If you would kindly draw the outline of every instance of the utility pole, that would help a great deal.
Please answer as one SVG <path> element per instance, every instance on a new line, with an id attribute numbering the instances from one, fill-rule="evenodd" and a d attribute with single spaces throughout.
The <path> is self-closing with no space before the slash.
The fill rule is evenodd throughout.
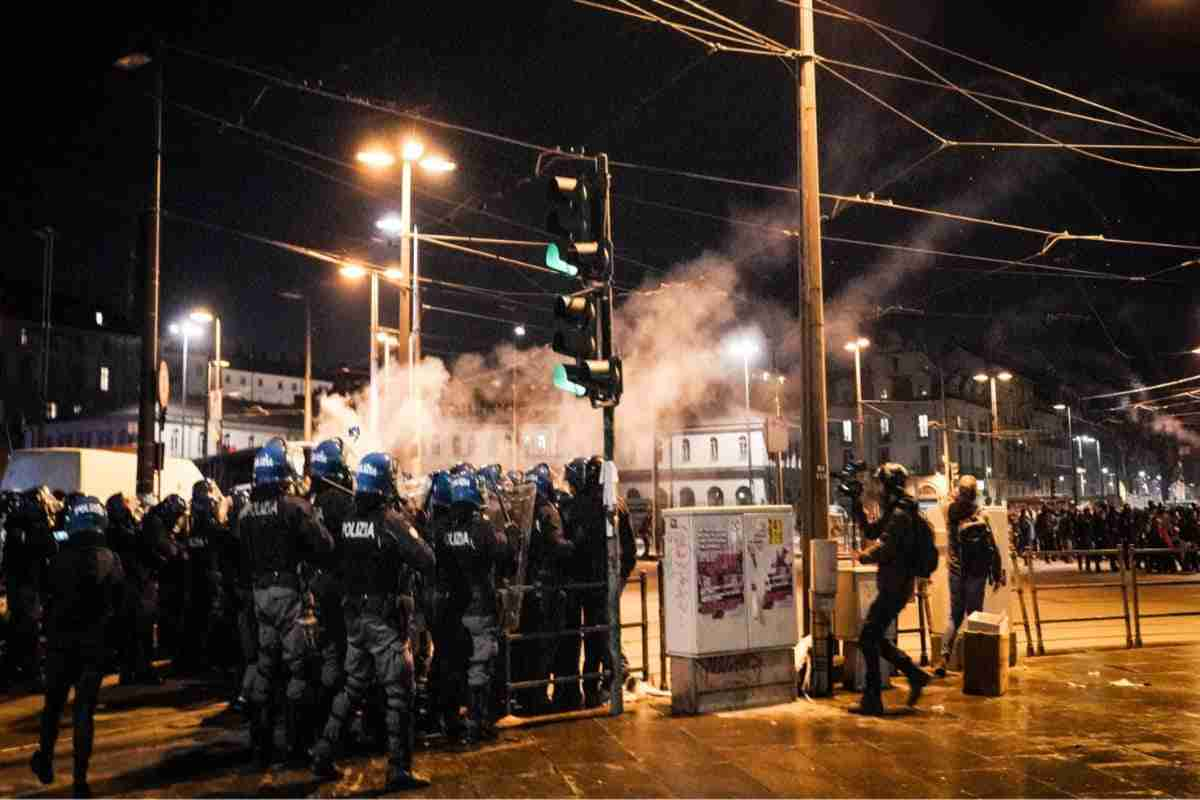
<path id="1" fill-rule="evenodd" d="M 307 443 L 312 441 L 313 432 L 312 401 L 312 336 L 311 305 L 309 297 L 306 293 L 304 296 L 306 333 L 305 338 L 305 365 L 304 388 L 304 439 Z"/>
<path id="2" fill-rule="evenodd" d="M 47 418 L 49 394 L 48 387 L 52 349 L 52 299 L 53 285 L 55 229 L 48 227 L 35 231 L 35 235 L 43 241 L 42 321 L 41 364 L 39 379 L 40 396 L 39 401 L 39 419 L 41 423 L 39 427 L 37 446 L 44 446 L 46 438 L 45 426 Z"/>
<path id="3" fill-rule="evenodd" d="M 803 412 L 808 507 L 802 528 L 808 540 L 828 539 L 828 458 L 823 289 L 819 184 L 819 167 L 814 29 L 812 0 L 799 0 L 797 7 L 797 31 L 798 189 L 800 197 L 800 305 L 804 354 L 804 389 Z M 814 606 L 812 610 L 813 662 L 813 692 L 820 697 L 831 692 L 831 609 Z M 803 555 L 806 583 L 811 584 L 810 552 Z M 807 596 L 809 584 L 803 588 Z"/>
<path id="4" fill-rule="evenodd" d="M 156 40 L 151 56 L 154 72 L 153 107 L 153 165 L 150 203 L 147 211 L 143 297 L 144 306 L 142 340 L 142 355 L 138 429 L 138 453 L 136 477 L 136 490 L 140 497 L 154 492 L 157 445 L 154 431 L 158 360 L 160 229 L 161 209 L 164 80 L 163 76 L 162 49 Z"/>

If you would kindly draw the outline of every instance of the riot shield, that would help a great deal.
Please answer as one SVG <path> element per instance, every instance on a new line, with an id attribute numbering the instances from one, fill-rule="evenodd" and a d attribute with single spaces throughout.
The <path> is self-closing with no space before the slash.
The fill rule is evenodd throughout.
<path id="1" fill-rule="evenodd" d="M 528 572 L 528 558 L 536 495 L 536 487 L 531 484 L 506 485 L 498 491 L 489 491 L 487 499 L 486 515 L 499 530 L 508 530 L 509 544 L 516 552 L 516 572 L 510 579 L 508 585 L 518 587 L 526 585 Z M 524 592 L 504 586 L 496 589 L 500 605 L 499 613 L 501 626 L 509 633 L 515 633 L 518 629 Z"/>

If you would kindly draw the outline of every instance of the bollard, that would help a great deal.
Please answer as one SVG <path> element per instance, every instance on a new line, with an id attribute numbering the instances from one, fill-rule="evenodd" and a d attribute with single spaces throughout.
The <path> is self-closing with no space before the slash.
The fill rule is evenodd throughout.
<path id="1" fill-rule="evenodd" d="M 1133 648 L 1133 640 L 1131 631 L 1130 610 L 1126 580 L 1127 565 L 1128 557 L 1128 547 L 1127 543 L 1123 543 L 1121 547 L 1121 551 L 1118 557 L 1118 562 L 1120 570 L 1121 592 L 1122 596 L 1123 610 L 1126 631 L 1127 649 Z"/>
<path id="2" fill-rule="evenodd" d="M 658 612 L 659 619 L 660 645 L 660 682 L 659 689 L 668 689 L 667 657 L 665 644 L 666 640 L 666 618 L 664 598 L 664 588 L 665 584 L 664 573 L 664 561 L 660 560 L 657 565 Z"/>
<path id="3" fill-rule="evenodd" d="M 1036 573 L 1032 560 L 1027 554 L 1026 559 L 1026 564 L 1029 584 L 1037 637 L 1037 651 L 1039 655 L 1045 655 L 1044 641 L 1040 616 L 1040 611 L 1037 594 Z"/>
<path id="4" fill-rule="evenodd" d="M 648 618 L 647 585 L 647 580 L 645 570 L 639 570 L 639 579 L 641 610 L 642 660 L 643 679 L 648 683 L 650 682 L 649 651 Z"/>
<path id="5" fill-rule="evenodd" d="M 1017 591 L 1022 619 L 1026 637 L 1027 647 L 1027 656 L 1032 657 L 1035 652 L 1025 600 L 1020 571 L 1018 554 L 1014 551 L 1010 551 L 1010 557 L 1012 562 L 1014 575 L 1013 580 Z"/>

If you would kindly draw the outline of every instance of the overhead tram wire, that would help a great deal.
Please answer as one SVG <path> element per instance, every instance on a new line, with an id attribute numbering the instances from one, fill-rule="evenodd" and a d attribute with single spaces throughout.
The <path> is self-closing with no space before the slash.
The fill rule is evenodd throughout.
<path id="1" fill-rule="evenodd" d="M 540 325 L 524 321 L 507 319 L 488 315 L 469 312 L 426 304 L 422 303 L 422 309 L 459 316 L 506 324 L 511 326 L 522 325 L 543 330 L 553 330 L 552 327 Z"/>
<path id="2" fill-rule="evenodd" d="M 840 8 L 825 0 L 816 0 L 824 5 L 831 6 L 853 17 L 913 63 L 962 96 L 999 118 L 1022 130 L 1047 142 L 1053 143 L 1085 157 L 1118 166 L 1146 171 L 1177 174 L 1200 173 L 1200 167 L 1172 167 L 1131 162 L 1102 155 L 1072 146 L 1048 134 L 1042 132 L 1001 111 L 980 98 L 967 93 L 963 87 L 943 75 L 893 39 L 884 30 L 885 26 L 880 25 L 866 18 Z"/>
<path id="3" fill-rule="evenodd" d="M 845 21 L 851 21 L 881 29 L 930 48 L 1043 90 L 1131 121 L 1159 130 L 1164 134 L 1187 142 L 1200 143 L 1200 137 L 1195 137 L 1094 101 L 983 61 L 968 55 L 842 8 L 827 0 L 813 0 L 817 4 L 833 9 L 833 12 L 814 8 L 814 13 Z M 776 0 L 781 3 L 794 8 L 797 4 L 796 0 Z"/>

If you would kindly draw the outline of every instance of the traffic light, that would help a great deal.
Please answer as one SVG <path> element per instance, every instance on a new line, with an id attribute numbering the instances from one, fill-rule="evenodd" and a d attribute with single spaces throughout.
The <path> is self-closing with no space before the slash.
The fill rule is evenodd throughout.
<path id="1" fill-rule="evenodd" d="M 597 340 L 597 300 L 593 293 L 562 296 L 556 299 L 555 314 L 558 325 L 552 344 L 553 351 L 574 359 L 575 363 L 556 365 L 553 375 L 553 383 L 558 388 L 580 397 L 586 396 L 596 405 L 615 404 L 619 399 L 623 388 L 621 359 L 617 358 L 603 358 Z"/>
<path id="2" fill-rule="evenodd" d="M 577 176 L 551 176 L 548 180 L 548 196 L 551 206 L 546 225 L 547 230 L 555 240 L 547 247 L 545 265 L 551 269 L 566 275 L 592 281 L 607 281 L 611 275 L 612 248 L 605 238 L 608 227 L 605 217 L 608 204 L 595 174 Z"/>

